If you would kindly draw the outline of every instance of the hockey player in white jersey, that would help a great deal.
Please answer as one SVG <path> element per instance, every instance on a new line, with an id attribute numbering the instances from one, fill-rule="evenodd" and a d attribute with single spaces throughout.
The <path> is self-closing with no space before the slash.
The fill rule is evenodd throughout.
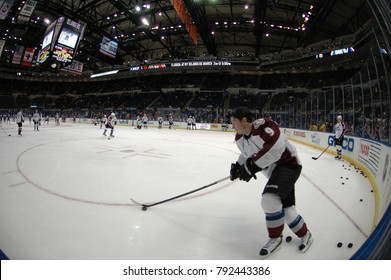
<path id="1" fill-rule="evenodd" d="M 18 126 L 18 135 L 22 136 L 22 125 L 24 122 L 24 118 L 22 112 L 22 111 L 20 108 L 16 116 L 16 122 Z"/>
<path id="2" fill-rule="evenodd" d="M 160 116 L 158 118 L 158 128 L 161 129 L 162 127 L 163 122 L 163 118 L 164 117 Z"/>
<path id="3" fill-rule="evenodd" d="M 106 117 L 105 113 L 101 119 L 100 124 L 100 129 L 102 129 L 102 126 L 106 124 L 107 120 L 107 115 Z"/>
<path id="4" fill-rule="evenodd" d="M 196 130 L 196 120 L 194 116 L 193 115 L 191 122 L 192 129 Z"/>
<path id="5" fill-rule="evenodd" d="M 144 114 L 142 118 L 143 128 L 147 129 L 148 127 L 148 118 L 146 114 Z"/>
<path id="6" fill-rule="evenodd" d="M 34 125 L 34 131 L 39 131 L 39 127 L 41 119 L 41 117 L 37 110 L 36 110 L 32 117 Z"/>
<path id="7" fill-rule="evenodd" d="M 108 129 L 112 129 L 111 130 L 109 138 L 114 136 L 113 131 L 114 133 L 114 125 L 116 121 L 115 113 L 111 113 L 107 119 L 105 126 L 105 128 L 103 134 L 105 137 L 106 135 L 106 133 Z"/>
<path id="8" fill-rule="evenodd" d="M 336 152 L 337 154 L 335 157 L 335 159 L 341 160 L 342 158 L 342 146 L 344 138 L 344 134 L 346 130 L 345 125 L 342 119 L 342 115 L 338 115 L 336 119 L 337 119 L 337 122 L 334 127 L 335 136 L 334 139 L 336 148 Z"/>
<path id="9" fill-rule="evenodd" d="M 192 116 L 189 116 L 187 119 L 187 129 L 185 130 L 191 130 L 192 128 Z"/>
<path id="10" fill-rule="evenodd" d="M 141 129 L 142 127 L 142 118 L 139 114 L 136 119 L 136 127 L 137 129 Z"/>
<path id="11" fill-rule="evenodd" d="M 281 131 L 278 125 L 269 118 L 262 118 L 254 121 L 252 113 L 246 109 L 238 109 L 233 114 L 233 125 L 237 133 L 235 137 L 236 144 L 241 153 L 236 163 L 231 163 L 231 180 L 239 179 L 247 182 L 251 179 L 256 177 L 255 173 L 261 171 L 268 180 L 262 194 L 261 204 L 266 216 L 266 224 L 270 240 L 261 248 L 260 253 L 261 257 L 266 257 L 280 249 L 282 242 L 282 235 L 285 222 L 295 235 L 301 239 L 298 249 L 302 252 L 306 252 L 312 243 L 312 236 L 304 220 L 297 212 L 295 208 L 295 183 L 299 177 L 302 169 L 301 163 L 295 148 Z"/>
<path id="12" fill-rule="evenodd" d="M 169 125 L 169 129 L 173 129 L 171 128 L 174 127 L 174 123 L 173 116 L 170 114 L 168 118 Z"/>
<path id="13" fill-rule="evenodd" d="M 57 126 L 60 125 L 60 117 L 59 113 L 56 113 L 55 116 L 55 123 Z"/>

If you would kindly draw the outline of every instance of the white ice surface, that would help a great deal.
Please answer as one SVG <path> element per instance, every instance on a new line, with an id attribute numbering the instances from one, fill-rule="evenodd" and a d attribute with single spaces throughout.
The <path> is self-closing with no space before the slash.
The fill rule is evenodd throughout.
<path id="1" fill-rule="evenodd" d="M 235 260 L 256 260 L 262 245 L 268 240 L 263 211 L 260 204 L 261 193 L 267 180 L 260 173 L 257 180 L 248 182 L 227 180 L 185 197 L 152 207 L 145 211 L 131 202 L 130 198 L 145 203 L 154 203 L 204 186 L 228 176 L 231 162 L 237 161 L 238 153 L 232 132 L 193 131 L 150 128 L 146 130 L 138 130 L 131 127 L 115 126 L 115 139 L 107 140 L 98 126 L 82 124 L 43 125 L 39 132 L 34 132 L 31 124 L 25 123 L 22 137 L 16 135 L 17 124 L 1 124 L 0 141 L 0 247 L 10 259 L 96 259 Z M 289 235 L 294 238 L 290 243 L 284 241 L 282 249 L 268 259 L 349 259 L 368 237 L 373 227 L 375 200 L 369 181 L 354 166 L 345 161 L 337 161 L 327 153 L 317 160 L 313 160 L 321 151 L 295 143 L 303 166 L 302 175 L 296 185 L 297 210 L 304 218 L 314 237 L 314 243 L 304 255 L 298 249 L 299 239 L 285 226 L 284 238 Z M 341 248 L 336 247 L 338 242 L 344 243 Z M 353 248 L 347 248 L 348 243 L 353 243 Z"/>

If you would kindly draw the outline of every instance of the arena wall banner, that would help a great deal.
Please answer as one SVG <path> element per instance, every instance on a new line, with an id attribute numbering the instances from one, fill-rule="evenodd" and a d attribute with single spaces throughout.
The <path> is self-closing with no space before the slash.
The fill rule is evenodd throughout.
<path id="1" fill-rule="evenodd" d="M 26 47 L 23 57 L 22 62 L 21 64 L 25 66 L 30 66 L 32 65 L 32 61 L 34 56 L 35 49 L 30 47 Z"/>
<path id="2" fill-rule="evenodd" d="M 2 0 L 4 1 L 0 1 L 0 20 L 2 20 L 6 19 L 8 15 L 10 10 L 14 3 L 14 0 Z"/>
<path id="3" fill-rule="evenodd" d="M 29 0 L 27 0 L 21 10 L 20 13 L 22 15 L 29 17 L 31 16 L 37 4 L 37 1 Z"/>
<path id="4" fill-rule="evenodd" d="M 100 49 L 99 52 L 112 58 L 115 58 L 116 56 L 117 51 L 118 47 L 118 42 L 115 41 L 110 39 L 110 38 L 103 36 L 102 41 L 100 45 Z"/>
<path id="5" fill-rule="evenodd" d="M 22 8 L 18 17 L 19 22 L 20 21 L 24 21 L 27 22 L 29 21 L 32 14 L 37 4 L 37 1 L 29 0 L 27 0 Z"/>
<path id="6" fill-rule="evenodd" d="M 20 64 L 23 54 L 24 50 L 25 47 L 20 45 L 16 45 L 14 53 L 12 60 L 12 64 Z"/>

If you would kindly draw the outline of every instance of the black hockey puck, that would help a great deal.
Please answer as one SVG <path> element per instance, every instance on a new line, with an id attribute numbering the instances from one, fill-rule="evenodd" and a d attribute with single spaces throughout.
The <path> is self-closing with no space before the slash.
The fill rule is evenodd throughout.
<path id="1" fill-rule="evenodd" d="M 346 183 L 342 182 L 342 186 L 343 185 Z"/>
<path id="2" fill-rule="evenodd" d="M 291 236 L 287 236 L 286 238 L 286 242 L 290 242 L 292 239 L 292 237 Z"/>
<path id="3" fill-rule="evenodd" d="M 373 190 L 370 191 L 373 192 Z"/>
<path id="4" fill-rule="evenodd" d="M 353 246 L 352 242 L 351 244 L 350 242 L 348 245 L 348 248 L 352 248 Z"/>
<path id="5" fill-rule="evenodd" d="M 342 179 L 343 179 L 343 176 L 339 177 Z"/>
<path id="6" fill-rule="evenodd" d="M 364 199 L 360 199 L 360 202 L 364 201 L 362 200 Z"/>
<path id="7" fill-rule="evenodd" d="M 146 211 L 147 209 L 146 205 L 145 207 L 144 205 L 142 208 L 143 211 Z"/>
<path id="8" fill-rule="evenodd" d="M 347 178 L 346 176 L 346 180 L 349 180 L 348 176 Z"/>
<path id="9" fill-rule="evenodd" d="M 339 242 L 337 245 L 338 248 L 342 247 L 343 243 L 342 245 L 342 242 Z"/>

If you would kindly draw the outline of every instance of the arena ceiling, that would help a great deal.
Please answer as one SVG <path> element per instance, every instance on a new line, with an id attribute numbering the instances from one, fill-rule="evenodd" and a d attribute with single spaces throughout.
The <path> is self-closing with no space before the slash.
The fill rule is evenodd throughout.
<path id="1" fill-rule="evenodd" d="M 122 65 L 129 65 L 147 60 L 181 59 L 203 56 L 230 57 L 243 57 L 251 60 L 269 53 L 300 48 L 325 40 L 332 40 L 338 37 L 356 32 L 369 20 L 370 14 L 365 0 L 249 0 L 245 1 L 231 0 L 182 0 L 186 10 L 197 30 L 197 43 L 196 45 L 170 0 L 149 1 L 135 0 L 39 0 L 29 21 L 19 21 L 18 16 L 25 1 L 15 0 L 11 13 L 5 20 L 0 20 L 0 38 L 6 41 L 5 49 L 11 50 L 17 44 L 33 47 L 40 49 L 47 25 L 46 20 L 53 21 L 62 16 L 86 23 L 86 31 L 78 49 L 75 59 L 84 63 L 86 69 L 95 71 L 109 66 Z M 116 58 L 110 58 L 100 53 L 99 49 L 103 35 L 119 42 Z M 2 62 L 6 54 L 2 54 Z"/>

